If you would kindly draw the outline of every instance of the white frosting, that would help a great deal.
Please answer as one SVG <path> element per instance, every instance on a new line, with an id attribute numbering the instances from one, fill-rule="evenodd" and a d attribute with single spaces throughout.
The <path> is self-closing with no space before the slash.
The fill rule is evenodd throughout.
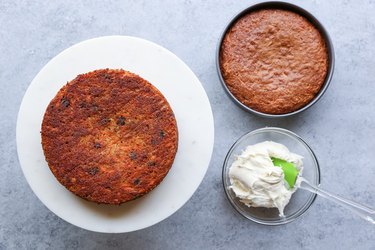
<path id="1" fill-rule="evenodd" d="M 287 147 L 281 144 L 270 141 L 266 141 L 258 144 L 248 146 L 237 158 L 232 164 L 229 170 L 229 175 L 232 189 L 241 202 L 250 207 L 265 207 L 270 208 L 275 207 L 279 209 L 280 216 L 284 216 L 283 212 L 285 207 L 289 202 L 291 196 L 300 185 L 300 181 L 298 177 L 294 188 L 290 189 L 288 184 L 284 179 L 284 174 L 282 168 L 274 166 L 271 157 L 278 158 L 293 163 L 299 171 L 299 177 L 302 173 L 302 156 L 290 152 Z"/>

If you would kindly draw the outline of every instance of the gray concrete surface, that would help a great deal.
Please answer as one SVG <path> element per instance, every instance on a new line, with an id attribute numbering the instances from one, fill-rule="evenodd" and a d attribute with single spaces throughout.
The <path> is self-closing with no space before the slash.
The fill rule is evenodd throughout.
<path id="1" fill-rule="evenodd" d="M 375 1 L 326 1 L 322 0 L 293 1 L 316 15 L 326 27 L 332 38 L 336 54 L 336 67 L 332 83 L 325 95 L 316 105 L 304 113 L 294 117 L 278 120 L 258 118 L 241 110 L 227 98 L 219 82 L 215 66 L 215 52 L 217 41 L 224 27 L 233 15 L 255 1 L 172 1 L 77 1 L 73 0 L 57 1 L 24 1 L 0 0 L 0 107 L 1 111 L 0 128 L 0 249 L 233 249 L 375 249 L 375 227 L 320 197 L 307 213 L 296 221 L 285 226 L 271 227 L 261 226 L 246 220 L 236 213 L 228 203 L 222 189 L 221 176 L 222 162 L 229 147 L 243 133 L 263 126 L 278 126 L 292 130 L 302 136 L 312 147 L 320 161 L 322 173 L 322 187 L 344 196 L 375 207 L 375 97 Z M 215 121 L 215 145 L 210 167 L 201 185 L 190 201 L 175 214 L 159 224 L 140 231 L 124 234 L 102 234 L 86 231 L 66 223 L 47 209 L 32 192 L 23 176 L 16 154 L 15 135 L 16 119 L 19 106 L 27 86 L 42 67 L 59 52 L 72 45 L 83 40 L 104 35 L 131 35 L 151 40 L 171 50 L 190 66 L 200 79 L 206 90 L 212 105 Z"/>

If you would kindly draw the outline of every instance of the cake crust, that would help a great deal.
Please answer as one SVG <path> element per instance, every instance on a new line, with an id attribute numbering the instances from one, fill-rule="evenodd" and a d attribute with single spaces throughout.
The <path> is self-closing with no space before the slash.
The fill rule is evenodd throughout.
<path id="1" fill-rule="evenodd" d="M 79 75 L 60 89 L 48 106 L 43 119 L 41 133 L 43 150 L 50 169 L 59 182 L 76 195 L 93 202 L 109 204 L 120 204 L 142 196 L 154 189 L 163 179 L 170 169 L 174 160 L 178 144 L 178 135 L 177 126 L 174 114 L 166 99 L 154 86 L 136 74 L 124 70 L 102 69 Z"/>
<path id="2" fill-rule="evenodd" d="M 246 14 L 238 19 L 228 30 L 223 39 L 220 50 L 220 67 L 224 81 L 230 92 L 243 104 L 257 111 L 270 114 L 284 114 L 298 110 L 310 102 L 320 90 L 325 80 L 328 69 L 328 55 L 325 41 L 317 28 L 303 16 L 291 11 L 280 9 L 261 9 Z"/>

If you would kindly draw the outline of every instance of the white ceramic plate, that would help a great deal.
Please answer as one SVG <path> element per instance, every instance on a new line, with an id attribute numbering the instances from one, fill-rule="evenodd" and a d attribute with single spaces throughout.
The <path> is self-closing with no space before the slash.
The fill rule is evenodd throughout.
<path id="1" fill-rule="evenodd" d="M 213 149 L 214 133 L 213 116 L 208 98 L 199 80 L 189 68 L 175 55 L 166 49 L 149 41 L 133 37 L 119 36 L 110 36 L 92 39 L 77 44 L 65 50 L 50 61 L 38 74 L 34 79 L 27 90 L 22 102 L 18 116 L 17 127 L 17 147 L 19 160 L 24 174 L 30 186 L 39 199 L 54 213 L 71 224 L 93 231 L 111 233 L 128 232 L 145 228 L 161 221 L 174 213 L 188 201 L 200 184 L 207 170 Z M 122 68 L 138 74 L 156 86 L 164 95 L 170 104 L 176 116 L 179 134 L 178 151 L 172 168 L 160 185 L 147 195 L 134 201 L 126 203 L 120 206 L 100 205 L 86 201 L 72 194 L 57 181 L 51 172 L 45 160 L 41 145 L 41 139 L 40 132 L 42 119 L 46 108 L 50 101 L 65 83 L 73 79 L 79 74 L 102 68 Z"/>

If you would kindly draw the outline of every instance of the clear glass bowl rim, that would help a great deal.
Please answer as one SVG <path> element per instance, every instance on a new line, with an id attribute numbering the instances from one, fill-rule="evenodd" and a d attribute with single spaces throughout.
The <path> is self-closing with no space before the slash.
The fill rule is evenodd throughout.
<path id="1" fill-rule="evenodd" d="M 315 168 L 317 180 L 317 185 L 319 186 L 321 181 L 320 168 L 317 158 L 310 146 L 299 136 L 293 132 L 286 129 L 275 127 L 266 127 L 258 129 L 246 133 L 239 137 L 233 144 L 228 151 L 223 164 L 222 171 L 222 182 L 225 194 L 232 207 L 240 214 L 244 217 L 259 224 L 270 226 L 284 225 L 293 221 L 303 215 L 309 209 L 316 199 L 317 195 L 315 194 L 306 202 L 302 208 L 292 215 L 281 220 L 272 222 L 259 219 L 255 218 L 248 214 L 245 214 L 239 210 L 239 209 L 232 199 L 229 193 L 230 191 L 226 186 L 225 182 L 226 174 L 226 166 L 229 159 L 233 151 L 238 144 L 243 140 L 249 136 L 264 132 L 275 132 L 283 134 L 292 137 L 300 142 L 305 146 L 307 150 L 311 155 L 315 163 Z"/>

